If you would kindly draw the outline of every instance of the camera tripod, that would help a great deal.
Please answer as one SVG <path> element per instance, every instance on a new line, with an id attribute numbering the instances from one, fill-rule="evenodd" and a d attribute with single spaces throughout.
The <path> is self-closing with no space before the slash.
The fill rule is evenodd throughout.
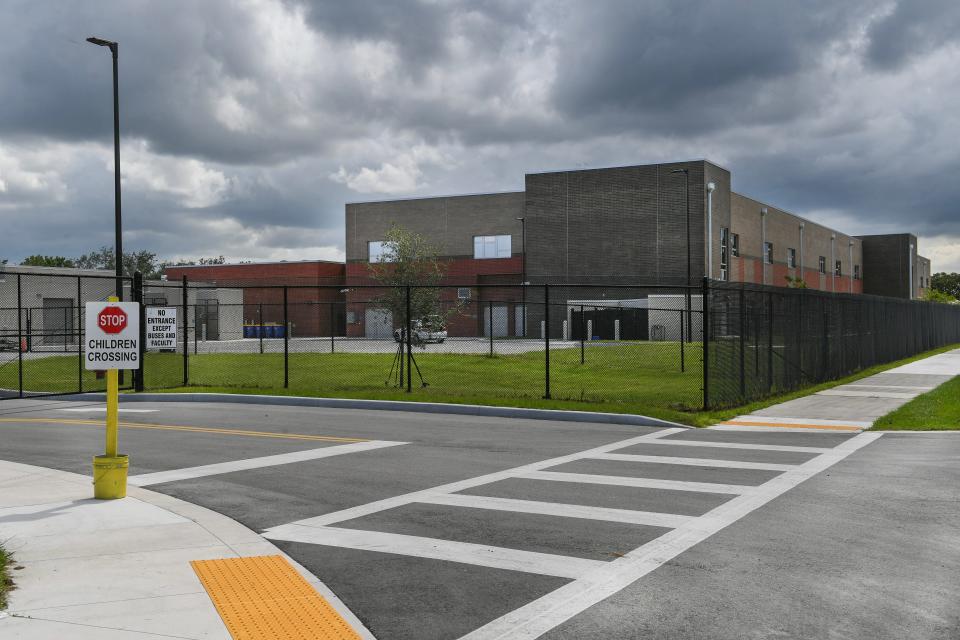
<path id="1" fill-rule="evenodd" d="M 404 386 L 404 351 L 406 344 L 404 341 L 399 341 L 397 348 L 385 385 L 389 386 L 393 380 L 396 387 L 401 388 Z M 424 379 L 421 371 L 411 350 L 410 357 L 410 362 L 415 369 L 420 380 L 421 388 L 425 388 L 429 385 Z"/>

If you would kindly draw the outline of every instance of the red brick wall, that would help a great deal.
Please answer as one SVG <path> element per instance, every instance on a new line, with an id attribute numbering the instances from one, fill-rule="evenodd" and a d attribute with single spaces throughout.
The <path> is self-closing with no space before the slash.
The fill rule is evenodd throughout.
<path id="1" fill-rule="evenodd" d="M 299 262 L 256 264 L 208 265 L 184 267 L 169 267 L 164 271 L 169 281 L 180 281 L 185 274 L 190 282 L 208 282 L 220 287 L 243 288 L 244 324 L 267 323 L 283 324 L 283 290 L 272 287 L 286 286 L 290 287 L 303 286 L 316 288 L 288 288 L 288 322 L 292 323 L 292 337 L 329 336 L 331 331 L 331 302 L 334 313 L 332 320 L 334 334 L 343 334 L 345 296 L 341 291 L 345 281 L 345 267 L 343 263 L 310 261 Z"/>

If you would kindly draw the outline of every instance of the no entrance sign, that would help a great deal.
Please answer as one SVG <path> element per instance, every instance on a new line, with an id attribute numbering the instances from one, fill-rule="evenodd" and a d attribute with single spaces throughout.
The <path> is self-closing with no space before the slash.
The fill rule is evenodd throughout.
<path id="1" fill-rule="evenodd" d="M 85 352 L 84 356 L 85 368 L 91 370 L 120 369 L 137 369 L 139 365 L 139 304 L 134 302 L 87 302 L 85 309 Z"/>
<path id="2" fill-rule="evenodd" d="M 177 307 L 145 307 L 146 336 L 146 350 L 174 351 L 177 345 Z"/>

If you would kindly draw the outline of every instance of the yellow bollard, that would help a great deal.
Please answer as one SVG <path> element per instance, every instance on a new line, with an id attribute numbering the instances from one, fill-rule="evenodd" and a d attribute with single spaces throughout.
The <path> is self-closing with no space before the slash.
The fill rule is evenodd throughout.
<path id="1" fill-rule="evenodd" d="M 106 373 L 107 388 L 106 419 L 106 448 L 105 455 L 94 457 L 94 498 L 99 499 L 113 499 L 124 498 L 126 495 L 129 460 L 127 455 L 118 455 L 118 416 L 119 394 L 118 369 L 109 369 Z M 112 302 L 118 301 L 118 297 L 112 296 L 107 299 Z"/>

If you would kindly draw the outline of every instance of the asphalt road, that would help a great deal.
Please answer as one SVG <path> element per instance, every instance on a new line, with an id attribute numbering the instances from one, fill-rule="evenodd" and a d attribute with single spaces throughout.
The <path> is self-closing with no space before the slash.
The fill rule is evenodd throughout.
<path id="1" fill-rule="evenodd" d="M 960 435 L 781 433 L 656 429 L 625 426 L 388 412 L 243 405 L 137 403 L 122 414 L 121 448 L 131 456 L 131 482 L 215 509 L 266 535 L 330 586 L 379 639 L 503 638 L 598 639 L 659 638 L 959 638 L 960 629 Z M 28 400 L 0 402 L 0 455 L 2 459 L 90 474 L 90 458 L 102 449 L 102 410 L 84 403 Z"/>

